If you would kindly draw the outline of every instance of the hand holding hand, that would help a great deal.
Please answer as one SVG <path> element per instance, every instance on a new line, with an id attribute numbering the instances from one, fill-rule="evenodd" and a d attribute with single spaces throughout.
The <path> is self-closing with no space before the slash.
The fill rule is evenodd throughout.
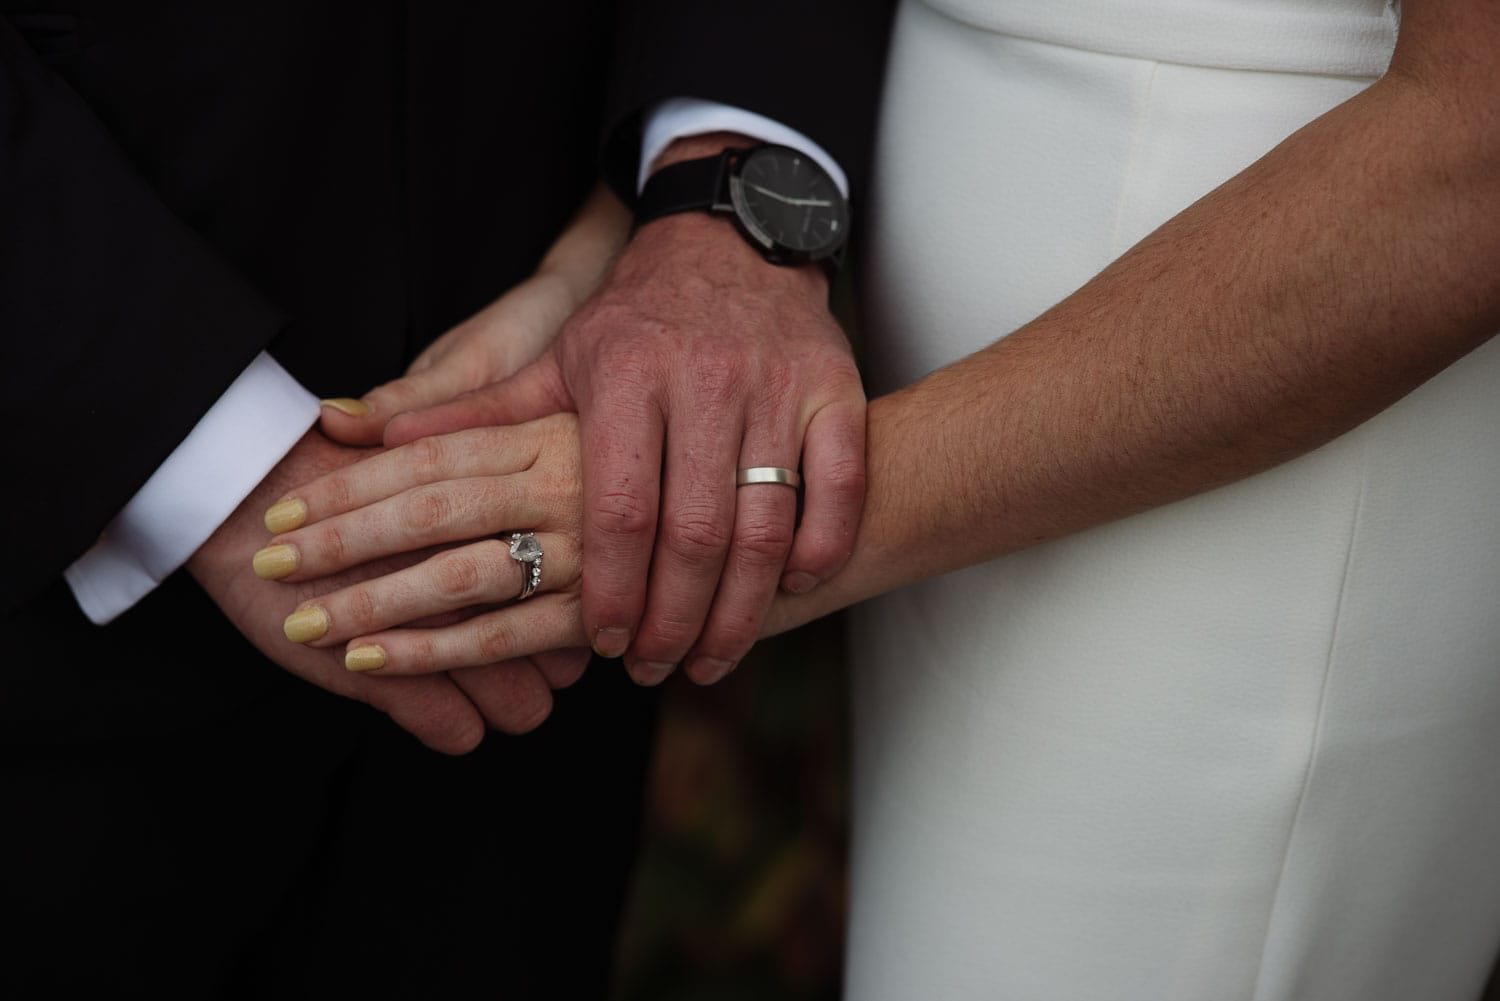
<path id="1" fill-rule="evenodd" d="M 341 447 L 310 431 L 188 562 L 188 570 L 233 623 L 263 654 L 296 675 L 331 692 L 365 702 L 382 711 L 428 746 L 447 753 L 463 753 L 478 745 L 484 733 L 484 721 L 467 696 L 449 678 L 441 676 L 380 681 L 349 673 L 333 652 L 289 644 L 278 625 L 299 599 L 320 591 L 340 588 L 363 576 L 388 572 L 410 561 L 389 561 L 360 568 L 358 572 L 306 584 L 302 594 L 260 579 L 249 572 L 252 555 L 266 540 L 261 512 L 288 487 L 347 466 L 371 452 Z"/>
<path id="2" fill-rule="evenodd" d="M 583 545 L 589 557 L 581 598 L 585 637 L 602 656 L 625 655 L 635 680 L 656 684 L 685 659 L 691 679 L 706 684 L 724 676 L 751 647 L 778 587 L 803 593 L 843 566 L 851 550 L 864 494 L 864 397 L 849 345 L 827 308 L 826 277 L 816 267 L 782 268 L 766 263 L 724 219 L 691 213 L 661 219 L 642 228 L 622 252 L 601 288 L 568 320 L 547 352 L 513 378 L 430 410 L 396 417 L 385 430 L 388 445 L 476 425 L 513 422 L 562 408 L 577 409 L 583 423 Z M 802 523 L 796 528 L 796 492 L 782 485 L 735 486 L 736 469 L 752 466 L 800 467 L 806 491 Z"/>
<path id="3" fill-rule="evenodd" d="M 387 422 L 396 415 L 443 403 L 460 395 L 511 376 L 543 352 L 565 320 L 598 285 L 629 229 L 628 210 L 602 185 L 590 195 L 569 227 L 560 235 L 534 273 L 478 313 L 449 330 L 420 353 L 402 377 L 371 390 L 360 399 L 326 400 L 320 428 L 334 440 L 355 445 L 380 444 Z M 569 408 L 560 397 L 549 407 L 530 406 L 523 419 Z"/>
<path id="4" fill-rule="evenodd" d="M 277 562 L 277 579 L 295 583 L 321 580 L 394 554 L 464 543 L 385 576 L 327 589 L 303 602 L 287 621 L 288 634 L 306 643 L 310 652 L 329 655 L 336 646 L 347 646 L 345 665 L 372 683 L 451 670 L 493 725 L 514 732 L 539 724 L 551 709 L 551 689 L 573 683 L 587 664 L 588 652 L 580 618 L 580 503 L 577 417 L 559 413 L 522 426 L 474 429 L 416 441 L 302 484 L 279 500 L 267 522 L 296 526 L 274 537 L 266 549 Z M 511 535 L 531 531 L 543 555 L 539 589 L 522 602 L 517 601 L 531 567 L 512 556 Z M 462 621 L 422 627 L 411 625 L 432 616 L 475 611 Z M 468 684 L 481 671 L 487 685 Z"/>

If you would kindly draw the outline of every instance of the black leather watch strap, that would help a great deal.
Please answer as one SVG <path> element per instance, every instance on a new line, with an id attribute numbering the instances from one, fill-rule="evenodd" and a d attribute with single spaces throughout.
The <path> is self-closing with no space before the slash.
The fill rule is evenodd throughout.
<path id="1" fill-rule="evenodd" d="M 729 148 L 717 156 L 683 161 L 663 167 L 650 176 L 640 194 L 635 208 L 634 223 L 636 228 L 662 216 L 688 211 L 733 211 L 728 202 L 727 174 L 733 159 L 744 151 Z"/>
<path id="2" fill-rule="evenodd" d="M 663 216 L 685 212 L 709 211 L 730 216 L 741 235 L 771 264 L 784 266 L 818 263 L 825 269 L 831 281 L 841 265 L 844 248 L 840 247 L 829 256 L 820 257 L 816 261 L 796 259 L 795 252 L 789 253 L 752 234 L 730 199 L 731 175 L 743 158 L 761 149 L 772 149 L 776 147 L 757 146 L 746 149 L 736 148 L 726 149 L 718 155 L 675 163 L 662 168 L 649 177 L 637 200 L 634 215 L 634 230 Z M 794 150 L 785 150 L 788 154 L 797 155 Z"/>

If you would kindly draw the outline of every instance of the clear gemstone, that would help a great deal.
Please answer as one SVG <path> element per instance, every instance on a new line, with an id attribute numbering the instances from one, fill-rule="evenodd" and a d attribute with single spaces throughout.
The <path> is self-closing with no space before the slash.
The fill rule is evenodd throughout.
<path id="1" fill-rule="evenodd" d="M 520 561 L 530 563 L 539 560 L 542 556 L 542 550 L 538 541 L 531 535 L 514 537 L 510 543 L 510 553 L 512 557 Z"/>

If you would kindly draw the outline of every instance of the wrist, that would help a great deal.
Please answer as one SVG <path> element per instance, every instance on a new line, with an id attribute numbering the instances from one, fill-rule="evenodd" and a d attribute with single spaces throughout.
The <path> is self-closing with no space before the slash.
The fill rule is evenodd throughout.
<path id="1" fill-rule="evenodd" d="M 659 157 L 635 205 L 635 228 L 643 229 L 665 218 L 687 214 L 707 214 L 731 220 L 740 238 L 769 264 L 793 268 L 817 264 L 831 272 L 837 269 L 848 233 L 849 205 L 833 178 L 802 150 L 771 144 L 750 144 L 748 137 L 730 133 L 710 133 L 677 140 Z"/>
<path id="2" fill-rule="evenodd" d="M 774 288 L 792 288 L 823 306 L 827 304 L 829 292 L 828 276 L 823 268 L 815 265 L 790 267 L 772 264 L 747 242 L 729 217 L 702 212 L 686 212 L 660 218 L 641 228 L 632 238 L 629 248 L 630 258 L 621 260 L 624 267 L 637 266 L 649 270 L 671 259 L 681 259 L 691 266 L 692 273 L 718 282 L 720 275 L 732 274 L 735 283 L 763 290 Z"/>
<path id="3" fill-rule="evenodd" d="M 653 161 L 649 170 L 650 174 L 674 163 L 715 156 L 727 149 L 747 149 L 759 144 L 757 140 L 744 134 L 731 132 L 713 132 L 678 138 L 669 144 Z"/>
<path id="4" fill-rule="evenodd" d="M 602 280 L 614 258 L 629 238 L 631 223 L 630 211 L 605 185 L 596 186 L 571 223 L 549 249 L 533 275 L 551 289 L 565 295 L 570 302 L 569 312 L 589 296 Z"/>

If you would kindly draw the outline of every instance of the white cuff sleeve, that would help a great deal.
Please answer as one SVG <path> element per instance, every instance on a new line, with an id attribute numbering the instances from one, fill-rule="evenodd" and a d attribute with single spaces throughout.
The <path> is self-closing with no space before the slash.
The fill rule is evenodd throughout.
<path id="1" fill-rule="evenodd" d="M 672 141 L 688 136 L 721 131 L 741 133 L 764 142 L 786 145 L 804 152 L 815 160 L 834 180 L 845 197 L 849 195 L 846 175 L 836 160 L 821 147 L 799 132 L 771 119 L 744 109 L 694 98 L 674 98 L 659 103 L 648 115 L 643 132 L 637 191 L 645 185 L 650 166 Z"/>
<path id="2" fill-rule="evenodd" d="M 144 597 L 191 556 L 288 452 L 319 416 L 319 402 L 263 351 L 204 415 L 190 433 L 109 524 L 96 544 L 65 571 L 65 577 L 85 615 L 98 626 L 107 623 Z"/>

